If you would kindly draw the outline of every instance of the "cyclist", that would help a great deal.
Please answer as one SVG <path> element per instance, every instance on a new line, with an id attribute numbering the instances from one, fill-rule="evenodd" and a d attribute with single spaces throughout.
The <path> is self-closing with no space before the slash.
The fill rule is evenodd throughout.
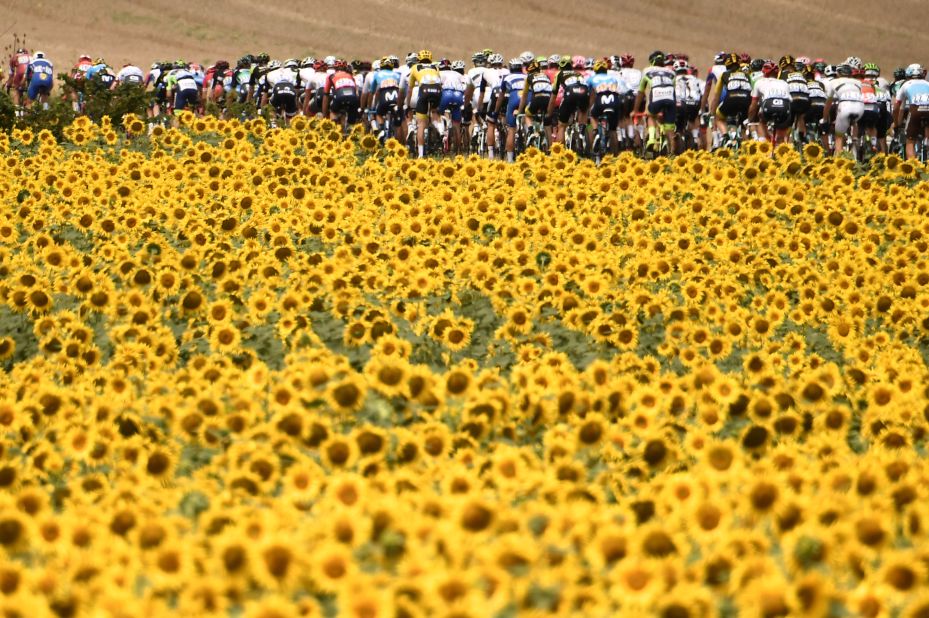
<path id="1" fill-rule="evenodd" d="M 304 98 L 304 114 L 308 116 L 313 115 L 319 117 L 323 116 L 323 97 L 327 81 L 330 74 L 328 65 L 324 59 L 316 61 L 313 65 L 313 71 L 305 83 Z"/>
<path id="2" fill-rule="evenodd" d="M 635 103 L 635 111 L 644 108 L 648 114 L 648 138 L 646 148 L 654 148 L 657 144 L 657 133 L 659 129 L 665 133 L 671 152 L 676 151 L 674 131 L 676 123 L 676 105 L 674 79 L 674 72 L 665 66 L 666 58 L 664 53 L 660 51 L 654 51 L 649 58 L 650 66 L 643 70 Z"/>
<path id="3" fill-rule="evenodd" d="M 701 125 L 706 129 L 706 142 L 704 147 L 707 151 L 713 148 L 713 141 L 715 122 L 711 123 L 711 119 L 715 117 L 715 112 L 709 108 L 709 99 L 714 90 L 719 79 L 726 71 L 725 63 L 730 54 L 721 51 L 716 54 L 714 58 L 713 64 L 708 71 L 704 84 L 700 107 L 702 115 L 701 120 Z"/>
<path id="4" fill-rule="evenodd" d="M 192 72 L 188 69 L 188 65 L 182 60 L 177 60 L 166 78 L 167 94 L 168 100 L 173 100 L 174 124 L 178 123 L 178 115 L 186 109 L 196 110 L 199 103 L 198 88 Z"/>
<path id="5" fill-rule="evenodd" d="M 546 113 L 552 98 L 553 86 L 547 73 L 543 70 L 539 61 L 528 63 L 526 70 L 527 74 L 521 94 L 518 113 L 526 113 L 525 124 L 530 127 L 534 118 L 541 118 L 548 142 L 551 140 L 551 124 Z"/>
<path id="6" fill-rule="evenodd" d="M 873 150 L 879 150 L 878 141 L 878 129 L 882 122 L 881 110 L 884 104 L 879 100 L 878 87 L 874 81 L 866 78 L 866 73 L 863 67 L 852 70 L 852 77 L 860 82 L 864 107 L 863 113 L 858 123 L 859 134 L 862 140 L 867 140 Z"/>
<path id="7" fill-rule="evenodd" d="M 508 72 L 504 67 L 502 54 L 494 52 L 488 58 L 489 67 L 484 70 L 484 89 L 481 102 L 487 112 L 486 119 L 488 124 L 486 140 L 489 159 L 494 159 L 497 140 L 497 131 L 498 123 L 492 112 L 496 107 L 497 99 L 500 95 L 500 87 L 504 78 Z"/>
<path id="8" fill-rule="evenodd" d="M 929 136 L 929 83 L 926 79 L 926 70 L 918 64 L 910 64 L 905 71 L 905 81 L 896 94 L 894 114 L 896 125 L 905 127 L 906 145 L 906 157 L 911 159 L 916 157 L 915 147 L 917 142 Z M 903 115 L 907 113 L 905 121 Z"/>
<path id="9" fill-rule="evenodd" d="M 582 73 L 587 60 L 582 58 L 582 62 L 572 62 L 571 58 L 565 56 L 560 59 L 560 70 L 553 85 L 553 92 L 560 94 L 562 98 L 558 110 L 558 125 L 553 139 L 557 143 L 564 143 L 565 130 L 576 112 L 578 124 L 584 126 L 587 121 L 587 114 L 589 103 L 589 89 Z M 547 115 L 551 117 L 554 113 L 557 100 L 557 96 L 550 100 Z"/>
<path id="10" fill-rule="evenodd" d="M 521 96 L 527 78 L 523 70 L 523 62 L 521 58 L 512 58 L 508 65 L 509 73 L 503 79 L 501 85 L 501 94 L 497 99 L 493 115 L 497 117 L 502 109 L 505 113 L 504 121 L 506 125 L 506 141 L 505 146 L 506 160 L 511 163 L 515 157 L 515 141 L 517 121 L 516 112 L 520 105 Z"/>
<path id="11" fill-rule="evenodd" d="M 128 84 L 139 87 L 144 86 L 145 80 L 145 75 L 140 67 L 127 63 L 119 71 L 116 76 L 116 80 L 119 85 Z"/>
<path id="12" fill-rule="evenodd" d="M 27 74 L 32 59 L 28 52 L 25 48 L 18 48 L 14 54 L 10 57 L 9 64 L 9 74 L 6 86 L 7 91 L 11 94 L 14 105 L 18 107 L 24 104 L 24 98 L 28 87 Z"/>
<path id="13" fill-rule="evenodd" d="M 247 100 L 254 101 L 257 106 L 261 99 L 262 94 L 262 79 L 268 70 L 268 66 L 271 60 L 269 54 L 262 52 L 253 57 L 254 61 L 251 66 L 251 71 L 249 75 L 248 92 Z"/>
<path id="14" fill-rule="evenodd" d="M 212 102 L 222 107 L 225 102 L 225 80 L 229 65 L 228 61 L 220 60 L 207 68 L 204 77 L 201 100 Z"/>
<path id="15" fill-rule="evenodd" d="M 806 66 L 805 58 L 793 59 L 789 56 L 783 56 L 779 62 L 779 77 L 786 82 L 791 96 L 790 110 L 792 117 L 792 124 L 798 135 L 801 142 L 806 143 L 806 116 L 810 108 L 810 92 L 807 78 L 804 72 Z"/>
<path id="16" fill-rule="evenodd" d="M 854 130 L 856 124 L 864 112 L 864 107 L 861 84 L 852 77 L 852 67 L 846 63 L 835 68 L 837 77 L 831 80 L 826 86 L 827 99 L 824 111 L 824 123 L 830 118 L 830 113 L 834 104 L 836 114 L 834 123 L 835 143 L 835 153 L 837 154 L 843 151 L 847 135 Z"/>
<path id="17" fill-rule="evenodd" d="M 269 72 L 264 76 L 265 85 L 262 100 L 262 107 L 270 104 L 282 122 L 283 126 L 287 126 L 290 119 L 298 114 L 298 93 L 302 85 L 300 81 L 299 70 L 299 62 L 295 59 L 289 59 L 282 64 L 276 62 L 269 64 Z"/>
<path id="18" fill-rule="evenodd" d="M 816 77 L 817 73 L 812 64 L 808 65 L 804 72 L 807 82 L 807 87 L 809 102 L 809 108 L 803 119 L 803 126 L 808 133 L 811 130 L 818 132 L 823 115 L 826 99 L 826 90 L 824 84 Z"/>
<path id="19" fill-rule="evenodd" d="M 779 78 L 780 68 L 774 62 L 768 61 L 762 67 L 762 76 L 753 86 L 749 117 L 751 121 L 758 120 L 761 139 L 771 141 L 775 144 L 786 142 L 787 130 L 791 125 L 793 119 L 791 111 L 792 98 L 787 82 Z M 774 128 L 773 136 L 769 134 L 769 124 Z"/>
<path id="20" fill-rule="evenodd" d="M 907 70 L 903 67 L 899 67 L 894 70 L 893 76 L 894 80 L 889 87 L 891 96 L 895 98 L 897 93 L 906 80 L 905 74 Z"/>
<path id="21" fill-rule="evenodd" d="M 393 57 L 385 57 L 380 61 L 378 70 L 374 71 L 366 95 L 366 105 L 374 111 L 374 129 L 378 136 L 385 140 L 395 136 L 393 135 L 380 135 L 388 114 L 392 114 L 395 122 L 399 121 L 399 104 L 400 100 L 399 93 L 400 75 L 397 69 L 400 60 Z"/>
<path id="22" fill-rule="evenodd" d="M 698 122 L 699 118 L 700 103 L 702 96 L 700 80 L 692 74 L 691 68 L 687 60 L 679 59 L 674 62 L 673 68 L 675 75 L 675 96 L 677 108 L 676 115 L 676 128 L 679 135 L 685 136 L 688 132 L 691 136 L 693 145 L 699 144 L 700 131 Z"/>
<path id="23" fill-rule="evenodd" d="M 426 123 L 437 120 L 437 110 L 441 101 L 442 89 L 442 78 L 437 66 L 433 62 L 431 51 L 423 49 L 417 55 L 417 64 L 413 66 L 410 72 L 405 104 L 407 108 L 411 108 L 415 110 L 417 121 L 417 129 L 416 140 L 418 157 L 423 158 L 425 150 L 425 135 Z M 412 106 L 413 91 L 418 89 L 418 98 L 416 104 Z"/>
<path id="24" fill-rule="evenodd" d="M 116 86 L 116 76 L 111 67 L 107 64 L 103 58 L 97 58 L 92 66 L 86 71 L 86 77 L 89 82 L 93 82 L 99 84 L 102 89 L 109 90 Z"/>
<path id="25" fill-rule="evenodd" d="M 752 87 L 748 76 L 740 70 L 739 56 L 734 53 L 730 53 L 725 60 L 726 69 L 716 81 L 708 101 L 709 109 L 715 116 L 715 130 L 713 134 L 712 149 L 718 148 L 729 123 L 740 125 L 747 116 L 751 100 Z"/>
<path id="26" fill-rule="evenodd" d="M 626 53 L 619 56 L 619 70 L 620 78 L 625 86 L 625 93 L 623 97 L 623 105 L 622 114 L 625 131 L 625 148 L 630 149 L 640 144 L 644 134 L 644 126 L 642 131 L 637 131 L 632 116 L 634 110 L 636 94 L 642 77 L 640 70 L 634 68 L 635 59 L 632 54 Z"/>
<path id="27" fill-rule="evenodd" d="M 892 99 L 887 81 L 880 77 L 880 67 L 874 63 L 866 63 L 864 67 L 864 80 L 874 88 L 879 109 L 879 118 L 876 129 L 878 150 L 883 153 L 887 153 L 887 134 L 892 124 L 893 114 Z"/>
<path id="28" fill-rule="evenodd" d="M 53 64 L 45 56 L 44 52 L 40 51 L 36 51 L 32 57 L 32 60 L 28 67 L 26 75 L 26 84 L 28 85 L 26 106 L 38 99 L 45 110 L 48 108 L 48 98 L 53 86 Z"/>
<path id="29" fill-rule="evenodd" d="M 457 60 L 449 62 L 446 67 L 440 67 L 440 73 L 442 80 L 442 93 L 438 112 L 442 114 L 448 113 L 452 126 L 450 144 L 455 153 L 460 152 L 462 147 L 461 140 L 461 128 L 466 89 L 469 84 L 464 74 L 465 65 L 463 60 Z"/>
<path id="30" fill-rule="evenodd" d="M 344 130 L 360 121 L 360 99 L 356 82 L 351 72 L 351 67 L 343 59 L 336 59 L 332 64 L 333 72 L 327 76 L 323 90 L 321 114 L 340 124 Z"/>
<path id="31" fill-rule="evenodd" d="M 610 73 L 608 59 L 603 58 L 595 61 L 592 69 L 593 73 L 587 78 L 587 84 L 590 94 L 589 105 L 591 118 L 598 124 L 602 121 L 606 122 L 608 133 L 608 151 L 613 154 L 618 154 L 617 132 L 621 110 L 622 100 L 622 94 L 625 89 L 625 84 L 620 81 L 616 75 Z M 588 141 L 592 144 L 594 126 L 588 126 Z"/>

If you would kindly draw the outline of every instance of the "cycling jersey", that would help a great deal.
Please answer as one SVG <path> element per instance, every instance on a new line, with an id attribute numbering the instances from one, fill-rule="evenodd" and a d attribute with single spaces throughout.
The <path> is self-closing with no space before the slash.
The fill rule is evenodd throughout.
<path id="1" fill-rule="evenodd" d="M 438 109 L 440 113 L 449 112 L 451 118 L 453 122 L 460 122 L 462 119 L 462 110 L 464 106 L 464 98 L 468 83 L 467 78 L 462 74 L 453 70 L 444 70 L 440 72 L 442 80 L 442 93 Z"/>
<path id="2" fill-rule="evenodd" d="M 758 101 L 761 120 L 766 123 L 770 122 L 778 129 L 785 128 L 790 125 L 793 118 L 791 107 L 792 99 L 788 83 L 784 80 L 770 77 L 762 77 L 755 84 L 752 91 L 752 98 Z"/>
<path id="3" fill-rule="evenodd" d="M 830 81 L 826 86 L 826 93 L 828 98 L 837 102 L 836 108 L 835 131 L 837 135 L 845 135 L 853 125 L 858 122 L 864 113 L 864 106 L 861 83 L 856 79 L 849 77 L 838 77 Z"/>
<path id="4" fill-rule="evenodd" d="M 929 110 L 929 81 L 922 79 L 913 79 L 905 82 L 898 90 L 895 97 L 904 107 L 915 106 L 921 108 L 925 107 Z"/>
<path id="5" fill-rule="evenodd" d="M 26 77 L 30 64 L 32 60 L 30 55 L 25 53 L 13 54 L 9 62 L 10 83 L 14 89 L 23 89 L 27 84 Z"/>
<path id="6" fill-rule="evenodd" d="M 46 59 L 35 59 L 29 66 L 27 72 L 27 77 L 30 83 L 37 82 L 49 85 L 52 83 L 54 71 L 52 63 Z"/>
<path id="7" fill-rule="evenodd" d="M 581 73 L 568 69 L 559 72 L 552 90 L 561 94 L 562 100 L 559 106 L 558 118 L 560 123 L 568 124 L 575 112 L 586 112 L 589 104 L 589 90 L 586 79 Z"/>
<path id="8" fill-rule="evenodd" d="M 127 65 L 120 70 L 116 77 L 117 81 L 120 83 L 129 83 L 141 86 L 144 82 L 144 74 L 140 68 L 132 65 Z"/>
<path id="9" fill-rule="evenodd" d="M 675 77 L 675 97 L 678 104 L 687 106 L 699 104 L 701 98 L 700 81 L 695 77 L 691 75 L 680 75 Z"/>
<path id="10" fill-rule="evenodd" d="M 426 86 L 436 86 L 441 87 L 442 79 L 439 71 L 435 64 L 427 63 L 429 64 L 418 64 L 413 67 L 410 73 L 409 80 L 409 84 L 411 88 Z"/>
<path id="11" fill-rule="evenodd" d="M 648 113 L 654 117 L 663 116 L 663 122 L 669 124 L 676 124 L 676 115 L 677 111 L 675 87 L 674 81 L 675 77 L 674 72 L 665 67 L 657 66 L 650 66 L 643 70 L 638 90 L 645 98 Z"/>
<path id="12" fill-rule="evenodd" d="M 547 73 L 541 71 L 528 75 L 523 86 L 522 94 L 526 99 L 526 112 L 528 116 L 545 115 L 549 105 L 553 91 L 553 85 Z"/>
<path id="13" fill-rule="evenodd" d="M 400 84 L 401 76 L 399 72 L 391 69 L 382 69 L 372 73 L 374 74 L 368 87 L 368 92 L 374 94 L 379 90 L 394 89 L 399 88 Z"/>
<path id="14" fill-rule="evenodd" d="M 625 84 L 621 84 L 617 77 L 608 73 L 594 74 L 587 78 L 587 84 L 590 91 L 594 94 L 595 98 L 591 112 L 591 116 L 596 119 L 606 118 L 609 130 L 614 131 L 618 125 L 622 102 L 620 97 L 621 89 L 625 90 Z"/>
<path id="15" fill-rule="evenodd" d="M 87 69 L 86 78 L 89 80 L 97 79 L 102 84 L 106 87 L 110 87 L 115 81 L 116 77 L 111 68 L 105 64 L 97 64 Z"/>
<path id="16" fill-rule="evenodd" d="M 718 81 L 716 87 L 719 97 L 719 104 L 716 111 L 717 115 L 723 119 L 738 119 L 747 115 L 750 106 L 752 87 L 748 75 L 738 70 L 724 72 Z"/>

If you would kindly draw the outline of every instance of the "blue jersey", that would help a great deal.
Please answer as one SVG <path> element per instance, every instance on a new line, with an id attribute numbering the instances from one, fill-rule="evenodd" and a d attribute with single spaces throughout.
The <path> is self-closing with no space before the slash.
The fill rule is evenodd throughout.
<path id="1" fill-rule="evenodd" d="M 929 81 L 922 79 L 914 79 L 904 83 L 897 93 L 896 99 L 901 102 L 904 107 L 915 105 L 921 108 L 929 106 Z"/>
<path id="2" fill-rule="evenodd" d="M 381 89 L 399 88 L 401 78 L 400 73 L 392 69 L 382 69 L 377 71 L 371 81 L 369 88 L 369 92 L 374 93 Z"/>
<path id="3" fill-rule="evenodd" d="M 593 92 L 598 94 L 605 93 L 619 93 L 619 82 L 615 77 L 603 72 L 602 74 L 593 74 L 587 78 L 587 82 L 588 88 Z"/>
<path id="4" fill-rule="evenodd" d="M 504 77 L 502 84 L 502 89 L 503 93 L 509 100 L 509 102 L 518 104 L 526 79 L 526 75 L 522 73 L 512 73 Z"/>
<path id="5" fill-rule="evenodd" d="M 51 84 L 53 80 L 53 67 L 52 63 L 45 59 L 35 59 L 30 65 L 28 69 L 28 73 L 30 77 L 30 82 L 33 82 L 47 84 Z"/>

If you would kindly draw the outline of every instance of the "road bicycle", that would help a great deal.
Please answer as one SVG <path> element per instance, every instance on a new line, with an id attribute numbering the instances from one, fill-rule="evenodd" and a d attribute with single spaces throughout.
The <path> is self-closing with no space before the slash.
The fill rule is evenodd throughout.
<path id="1" fill-rule="evenodd" d="M 615 113 L 615 110 L 608 108 L 603 110 L 596 123 L 596 131 L 591 144 L 591 154 L 595 162 L 599 164 L 610 150 L 610 133 L 608 115 Z"/>
<path id="2" fill-rule="evenodd" d="M 565 130 L 564 142 L 566 147 L 580 156 L 586 156 L 587 150 L 587 140 L 586 127 L 581 125 L 577 120 L 578 116 L 576 111 Z"/>
<path id="3" fill-rule="evenodd" d="M 668 156 L 671 154 L 671 147 L 667 137 L 667 132 L 676 129 L 675 125 L 664 124 L 664 113 L 661 112 L 654 118 L 657 125 L 655 140 L 651 146 L 643 140 L 638 150 L 637 154 L 643 158 L 654 158 Z M 643 112 L 632 114 L 634 125 L 638 125 L 641 121 L 647 128 L 647 113 Z"/>
<path id="4" fill-rule="evenodd" d="M 525 129 L 525 148 L 535 148 L 543 152 L 548 152 L 550 146 L 547 132 L 542 117 L 530 117 L 530 123 Z"/>

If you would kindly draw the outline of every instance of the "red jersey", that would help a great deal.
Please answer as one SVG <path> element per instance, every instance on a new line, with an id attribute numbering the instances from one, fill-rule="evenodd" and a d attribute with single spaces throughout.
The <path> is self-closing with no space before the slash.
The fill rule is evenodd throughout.
<path id="1" fill-rule="evenodd" d="M 28 53 L 17 53 L 12 56 L 9 61 L 10 77 L 10 81 L 13 87 L 19 87 L 24 85 L 27 72 L 32 59 Z"/>
<path id="2" fill-rule="evenodd" d="M 324 88 L 324 92 L 330 96 L 357 96 L 357 85 L 352 75 L 343 71 L 336 71 L 327 77 Z"/>

